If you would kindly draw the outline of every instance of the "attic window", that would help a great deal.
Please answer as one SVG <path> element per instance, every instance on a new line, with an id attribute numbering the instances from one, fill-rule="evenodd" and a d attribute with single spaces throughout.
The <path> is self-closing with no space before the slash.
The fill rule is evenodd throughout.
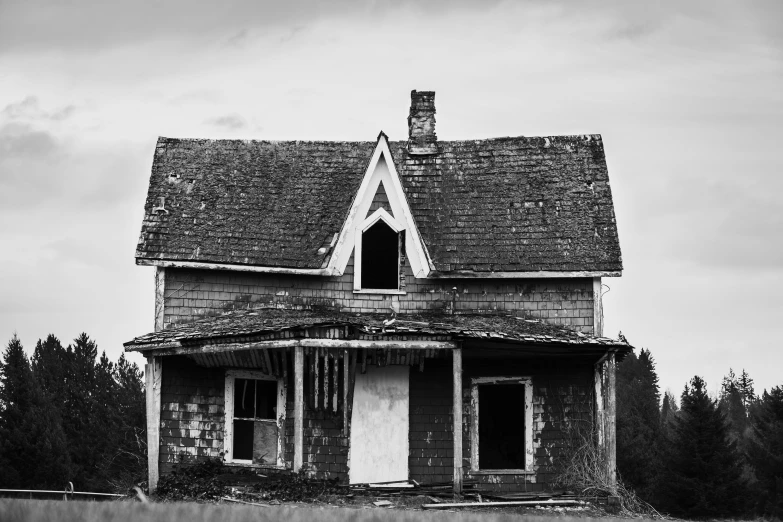
<path id="1" fill-rule="evenodd" d="M 396 290 L 399 288 L 399 233 L 390 228 L 383 220 L 379 220 L 362 234 L 361 262 L 362 266 L 362 289 Z"/>

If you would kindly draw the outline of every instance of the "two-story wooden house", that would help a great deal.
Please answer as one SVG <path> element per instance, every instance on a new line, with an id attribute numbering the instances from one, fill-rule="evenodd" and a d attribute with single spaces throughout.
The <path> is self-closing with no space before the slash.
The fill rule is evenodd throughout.
<path id="1" fill-rule="evenodd" d="M 616 361 L 630 350 L 629 344 L 602 337 L 601 278 L 621 275 L 621 257 L 602 139 L 597 135 L 446 141 L 436 139 L 434 92 L 412 92 L 407 141 L 390 141 L 384 133 L 367 142 L 158 139 L 136 260 L 139 265 L 156 267 L 155 331 L 126 343 L 126 349 L 146 355 L 150 487 L 184 455 L 188 460 L 222 456 L 229 465 L 300 470 L 357 484 L 410 479 L 421 482 L 452 481 L 458 493 L 466 476 L 486 487 L 505 490 L 544 490 L 554 482 L 569 423 L 592 421 L 608 478 L 614 476 L 614 372 Z"/>

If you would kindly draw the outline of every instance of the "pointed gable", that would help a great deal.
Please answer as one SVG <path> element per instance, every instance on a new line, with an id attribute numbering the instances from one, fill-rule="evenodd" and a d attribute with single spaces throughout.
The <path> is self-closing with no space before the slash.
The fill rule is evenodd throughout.
<path id="1" fill-rule="evenodd" d="M 371 205 L 367 215 L 368 216 L 377 210 L 382 208 L 388 212 L 391 212 L 388 196 L 387 196 L 382 180 L 375 194 L 373 197 Z"/>
<path id="2" fill-rule="evenodd" d="M 343 274 L 354 249 L 361 244 L 358 236 L 381 218 L 396 232 L 405 231 L 404 252 L 416 277 L 426 277 L 431 270 L 431 265 L 417 228 L 390 151 L 386 135 L 381 132 L 374 151 L 352 203 L 340 233 L 328 266 L 336 274 Z M 377 204 L 376 197 L 381 190 L 385 197 L 389 210 L 379 206 L 375 211 L 371 208 Z M 356 257 L 360 259 L 361 249 L 357 248 Z M 357 286 L 362 278 L 359 274 Z"/>

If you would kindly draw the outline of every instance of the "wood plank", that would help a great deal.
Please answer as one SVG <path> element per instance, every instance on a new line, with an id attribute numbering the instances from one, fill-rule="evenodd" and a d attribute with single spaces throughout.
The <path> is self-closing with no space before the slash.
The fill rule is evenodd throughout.
<path id="1" fill-rule="evenodd" d="M 155 316 L 154 331 L 160 331 L 164 329 L 165 305 L 165 278 L 166 269 L 162 267 L 157 267 L 155 274 Z"/>
<path id="2" fill-rule="evenodd" d="M 471 387 L 470 422 L 470 464 L 472 472 L 479 472 L 479 421 L 479 388 L 474 378 Z"/>
<path id="3" fill-rule="evenodd" d="M 462 481 L 463 477 L 462 460 L 462 363 L 462 349 L 456 348 L 452 351 L 453 359 L 453 448 L 454 452 L 453 465 L 453 488 L 454 494 L 459 495 L 462 491 Z"/>
<path id="4" fill-rule="evenodd" d="M 316 407 L 316 390 L 318 385 L 316 375 L 316 362 L 317 360 L 315 356 L 314 349 L 310 348 L 307 348 L 308 352 L 309 376 L 310 381 L 309 394 L 307 398 L 309 406 L 314 411 Z"/>
<path id="5" fill-rule="evenodd" d="M 314 360 L 314 385 L 313 392 L 314 410 L 320 410 L 320 388 L 321 384 L 320 373 L 320 363 L 321 359 L 320 354 L 320 348 L 316 347 L 313 354 Z"/>
<path id="6" fill-rule="evenodd" d="M 332 357 L 333 376 L 332 381 L 333 385 L 332 396 L 332 406 L 333 414 L 337 415 L 338 411 L 339 383 L 339 362 L 338 353 L 333 350 Z"/>
<path id="7" fill-rule="evenodd" d="M 605 392 L 606 407 L 605 416 L 606 427 L 605 430 L 606 452 L 606 460 L 607 474 L 609 482 L 612 486 L 616 485 L 616 398 L 615 394 L 616 380 L 616 363 L 615 354 L 611 353 L 605 364 L 606 382 L 607 386 Z"/>
<path id="8" fill-rule="evenodd" d="M 602 286 L 601 277 L 593 277 L 593 294 L 594 298 L 593 301 L 594 307 L 593 318 L 593 334 L 600 337 L 603 335 L 603 315 L 601 294 L 602 290 Z"/>
<path id="9" fill-rule="evenodd" d="M 281 349 L 281 362 L 282 366 L 281 370 L 282 377 L 287 386 L 288 382 L 288 349 L 284 348 L 285 349 Z"/>
<path id="10" fill-rule="evenodd" d="M 195 353 L 204 353 L 262 349 L 291 348 L 298 346 L 309 347 L 363 349 L 412 349 L 423 350 L 430 349 L 434 351 L 454 349 L 459 344 L 453 341 L 414 341 L 336 339 L 302 338 L 300 339 L 284 339 L 276 340 L 212 344 L 196 347 L 185 347 L 178 341 L 129 347 L 126 351 L 136 351 L 146 353 L 152 352 L 156 355 L 187 355 Z"/>
<path id="11" fill-rule="evenodd" d="M 349 421 L 348 412 L 349 414 L 348 400 L 350 376 L 350 356 L 349 352 L 346 348 L 343 352 L 343 426 L 343 435 L 348 437 L 348 425 Z"/>
<path id="12" fill-rule="evenodd" d="M 328 411 L 329 407 L 329 395 L 330 377 L 330 373 L 329 354 L 326 348 L 321 348 L 322 355 L 323 361 L 323 407 L 324 411 Z"/>
<path id="13" fill-rule="evenodd" d="M 573 500 L 525 500 L 523 501 L 482 502 L 454 503 L 447 503 L 425 504 L 421 505 L 423 509 L 449 509 L 465 507 L 475 508 L 476 507 L 483 507 L 490 508 L 495 507 L 528 506 L 538 505 L 543 506 L 558 506 L 583 505 L 583 501 Z"/>
<path id="14" fill-rule="evenodd" d="M 160 420 L 162 373 L 162 357 L 149 357 L 149 363 L 145 365 L 146 377 L 146 403 L 147 425 L 148 463 L 148 483 L 150 493 L 154 492 L 157 486 L 159 474 L 160 430 Z"/>
<path id="15" fill-rule="evenodd" d="M 264 349 L 263 352 L 263 356 L 265 367 L 263 370 L 265 374 L 272 375 L 273 370 L 272 369 L 272 365 L 270 357 L 269 349 Z"/>
<path id="16" fill-rule="evenodd" d="M 300 346 L 294 349 L 294 397 L 294 450 L 293 471 L 297 472 L 302 468 L 303 460 L 303 429 L 304 393 L 303 387 L 304 379 L 303 373 L 304 365 L 304 359 L 303 348 Z"/>

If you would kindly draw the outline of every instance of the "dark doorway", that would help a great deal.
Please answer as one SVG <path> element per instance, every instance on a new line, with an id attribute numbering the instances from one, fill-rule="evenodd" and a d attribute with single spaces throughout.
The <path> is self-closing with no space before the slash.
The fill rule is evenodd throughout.
<path id="1" fill-rule="evenodd" d="M 399 257 L 398 234 L 381 220 L 380 220 L 363 233 L 362 240 L 361 269 L 361 285 L 363 289 L 398 289 L 399 281 L 398 273 Z"/>
<path id="2" fill-rule="evenodd" d="M 479 469 L 525 469 L 525 448 L 524 403 L 525 392 L 524 385 L 518 384 L 488 384 L 478 386 L 479 404 L 478 412 L 479 434 Z"/>

